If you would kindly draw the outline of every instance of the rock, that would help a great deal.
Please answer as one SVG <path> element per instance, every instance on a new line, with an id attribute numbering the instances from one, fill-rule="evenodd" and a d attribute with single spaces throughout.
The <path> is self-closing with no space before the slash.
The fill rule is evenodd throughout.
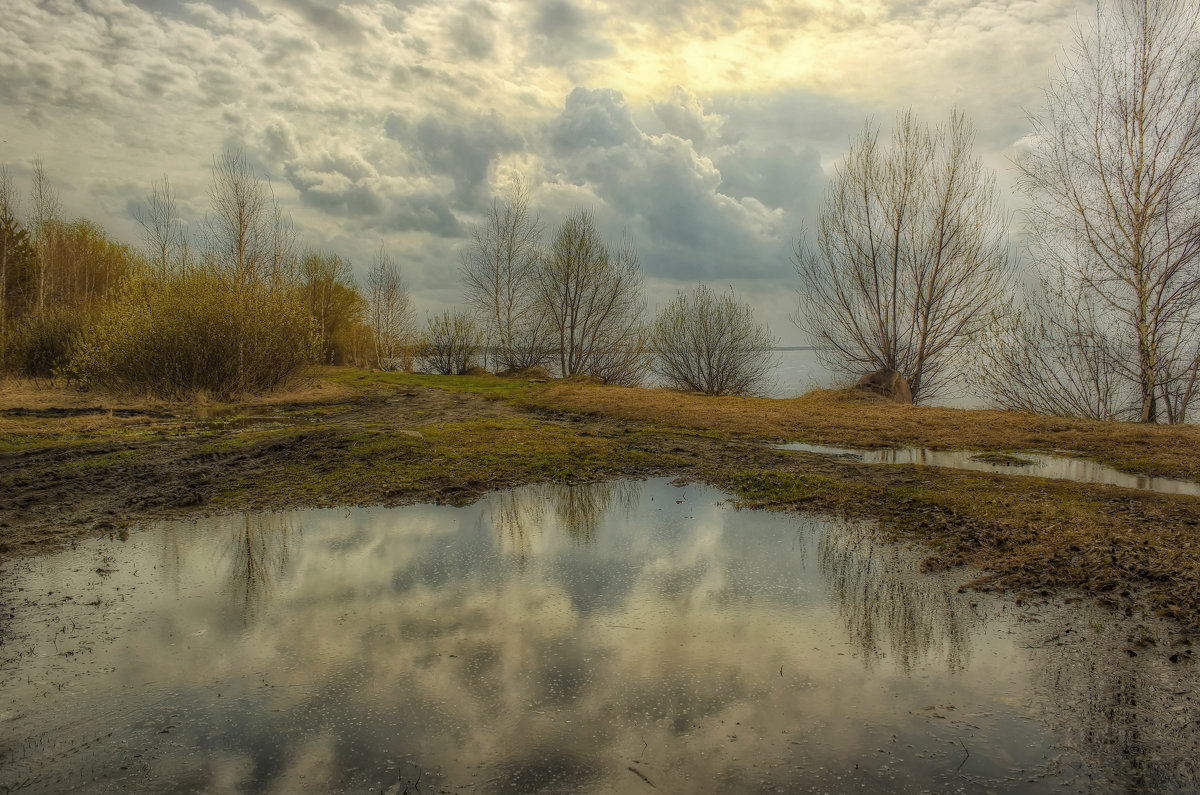
<path id="1" fill-rule="evenodd" d="M 902 374 L 895 370 L 886 368 L 864 375 L 853 388 L 858 391 L 878 395 L 894 402 L 911 405 L 913 401 L 911 390 Z"/>
<path id="2" fill-rule="evenodd" d="M 570 376 L 564 379 L 564 383 L 577 383 L 601 385 L 606 383 L 602 378 L 591 375 L 580 374 L 578 375 Z"/>
<path id="3" fill-rule="evenodd" d="M 545 380 L 550 378 L 550 374 L 548 370 L 542 367 L 534 367 L 517 370 L 508 370 L 498 373 L 498 377 L 513 378 L 540 379 Z"/>

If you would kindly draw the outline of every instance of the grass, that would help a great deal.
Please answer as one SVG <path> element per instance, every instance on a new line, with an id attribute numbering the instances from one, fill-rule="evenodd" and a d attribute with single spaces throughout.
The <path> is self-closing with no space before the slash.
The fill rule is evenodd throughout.
<path id="1" fill-rule="evenodd" d="M 550 481 L 563 482 L 586 481 L 625 476 L 630 472 L 669 464 L 670 456 L 658 456 L 619 445 L 612 439 L 589 435 L 541 421 L 514 416 L 420 426 L 420 437 L 394 431 L 381 430 L 356 433 L 307 433 L 290 429 L 272 434 L 264 432 L 248 439 L 244 433 L 208 446 L 225 452 L 266 443 L 288 444 L 290 454 L 246 482 L 233 478 L 222 486 L 220 502 L 231 506 L 249 502 L 265 504 L 314 505 L 387 501 L 468 501 L 486 490 L 524 483 Z"/>
<path id="2" fill-rule="evenodd" d="M 133 460 L 138 457 L 138 452 L 134 450 L 124 450 L 106 453 L 69 462 L 65 468 L 82 470 L 89 469 L 98 469 Z"/>
<path id="3" fill-rule="evenodd" d="M 412 387 L 430 387 L 453 393 L 473 393 L 513 403 L 525 402 L 532 393 L 537 391 L 544 386 L 526 379 L 502 378 L 494 375 L 478 376 L 447 376 L 387 371 L 366 371 L 329 368 L 325 377 L 334 383 L 358 389 L 370 389 Z"/>

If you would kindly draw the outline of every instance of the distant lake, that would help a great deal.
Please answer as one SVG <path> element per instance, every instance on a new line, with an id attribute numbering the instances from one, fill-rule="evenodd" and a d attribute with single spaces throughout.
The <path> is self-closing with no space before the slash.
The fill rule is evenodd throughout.
<path id="1" fill-rule="evenodd" d="M 823 366 L 818 359 L 816 350 L 810 347 L 778 347 L 773 352 L 777 365 L 773 384 L 766 394 L 773 398 L 790 398 L 799 396 L 816 389 L 828 389 L 848 384 L 850 380 L 846 376 L 832 372 Z M 932 401 L 931 405 L 940 405 L 958 408 L 978 408 L 984 404 L 980 399 L 970 394 L 958 394 L 951 392 L 941 399 Z"/>
<path id="2" fill-rule="evenodd" d="M 796 397 L 816 389 L 832 387 L 843 378 L 825 368 L 818 360 L 815 349 L 806 347 L 780 347 L 773 350 L 773 356 L 778 364 L 772 387 L 768 392 L 768 396 L 776 398 L 787 398 Z"/>

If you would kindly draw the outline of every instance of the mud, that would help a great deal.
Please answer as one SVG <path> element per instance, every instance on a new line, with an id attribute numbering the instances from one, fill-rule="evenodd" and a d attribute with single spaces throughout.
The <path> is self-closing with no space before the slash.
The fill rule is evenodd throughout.
<path id="1" fill-rule="evenodd" d="M 0 453 L 0 557 L 34 554 L 62 547 L 87 536 L 113 532 L 150 519 L 180 515 L 209 503 L 219 482 L 253 479 L 259 473 L 301 455 L 319 454 L 324 446 L 337 446 L 339 437 L 357 431 L 390 430 L 515 413 L 501 403 L 473 395 L 418 388 L 391 393 L 375 393 L 341 405 L 294 403 L 273 407 L 269 412 L 255 411 L 248 416 L 214 417 L 203 411 L 182 415 L 150 410 L 70 408 L 7 409 L 3 415 L 54 419 L 95 414 L 136 420 L 123 426 L 134 432 L 119 441 L 84 442 Z M 205 443 L 259 428 L 286 424 L 303 426 L 311 431 L 289 438 L 232 446 L 226 451 L 203 451 Z M 108 457 L 104 466 L 77 466 L 78 462 Z"/>

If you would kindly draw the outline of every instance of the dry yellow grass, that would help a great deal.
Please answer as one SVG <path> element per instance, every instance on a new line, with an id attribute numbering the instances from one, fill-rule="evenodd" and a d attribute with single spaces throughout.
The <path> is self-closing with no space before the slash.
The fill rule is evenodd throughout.
<path id="1" fill-rule="evenodd" d="M 737 433 L 762 438 L 805 441 L 818 444 L 867 447 L 912 445 L 946 449 L 1057 452 L 1091 458 L 1128 471 L 1200 480 L 1200 426 L 1158 426 L 1055 417 L 1016 412 L 911 406 L 858 397 L 850 391 L 819 391 L 791 400 L 738 397 L 716 398 L 667 390 L 553 383 L 533 396 L 532 401 L 545 407 L 663 425 Z"/>
<path id="2" fill-rule="evenodd" d="M 72 435 L 92 437 L 122 430 L 133 425 L 145 425 L 149 416 L 175 415 L 187 416 L 196 412 L 226 407 L 208 400 L 201 394 L 188 403 L 168 403 L 157 399 L 128 395 L 118 395 L 92 390 L 84 391 L 42 381 L 10 378 L 0 380 L 0 437 L 43 436 L 47 434 L 68 438 Z M 284 405 L 345 402 L 358 394 L 355 388 L 323 378 L 323 371 L 317 371 L 311 377 L 300 380 L 287 389 L 263 396 L 255 396 L 227 408 L 247 411 Z"/>

